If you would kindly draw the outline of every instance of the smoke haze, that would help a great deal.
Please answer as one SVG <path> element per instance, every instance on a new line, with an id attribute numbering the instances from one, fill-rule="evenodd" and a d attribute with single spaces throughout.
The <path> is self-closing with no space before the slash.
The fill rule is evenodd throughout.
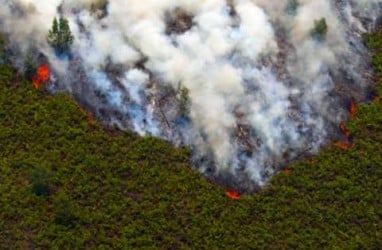
<path id="1" fill-rule="evenodd" d="M 47 1 L 29 0 L 0 0 L 0 31 L 8 36 L 11 43 L 9 58 L 22 71 L 25 56 L 32 51 L 37 62 L 47 61 L 53 73 L 49 87 L 52 92 L 67 91 L 79 102 L 95 113 L 106 124 L 116 126 L 123 130 L 132 130 L 142 135 L 152 135 L 170 141 L 178 146 L 191 147 L 193 165 L 207 176 L 224 185 L 250 192 L 265 184 L 273 174 L 301 155 L 316 153 L 320 147 L 341 136 L 338 125 L 348 117 L 347 104 L 351 101 L 364 101 L 372 82 L 368 60 L 368 53 L 362 42 L 361 33 L 373 30 L 380 22 L 382 0 L 301 0 L 297 1 L 287 0 L 145 0 L 51 0 Z M 47 43 L 46 36 L 53 20 L 57 16 L 67 17 L 75 39 L 69 54 L 59 56 Z M 316 21 L 324 17 L 329 27 L 325 40 L 319 42 L 311 33 Z M 181 93 L 186 87 L 190 102 L 185 103 Z M 185 104 L 189 112 L 183 112 Z"/>

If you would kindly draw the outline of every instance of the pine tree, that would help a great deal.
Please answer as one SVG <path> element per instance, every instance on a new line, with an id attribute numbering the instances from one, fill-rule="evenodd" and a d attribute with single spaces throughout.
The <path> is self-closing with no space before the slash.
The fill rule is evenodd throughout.
<path id="1" fill-rule="evenodd" d="M 32 80 L 33 77 L 36 73 L 37 69 L 37 65 L 33 57 L 33 55 L 31 51 L 28 51 L 27 55 L 24 62 L 24 75 L 25 79 L 30 80 Z"/>
<path id="2" fill-rule="evenodd" d="M 178 91 L 179 105 L 179 110 L 181 115 L 184 116 L 188 116 L 190 112 L 191 101 L 189 95 L 189 89 L 181 85 Z"/>
<path id="3" fill-rule="evenodd" d="M 70 30 L 69 24 L 67 19 L 63 17 L 58 18 L 60 19 L 54 18 L 51 30 L 49 30 L 47 38 L 48 43 L 60 54 L 67 52 L 70 50 L 70 46 L 72 45 L 74 38 Z"/>
<path id="4" fill-rule="evenodd" d="M 328 26 L 325 18 L 321 18 L 320 20 L 316 20 L 314 24 L 315 24 L 312 30 L 311 31 L 311 36 L 315 39 L 319 41 L 324 41 L 326 37 L 328 30 Z"/>
<path id="5" fill-rule="evenodd" d="M 299 6 L 299 4 L 298 0 L 289 0 L 289 1 L 286 8 L 287 13 L 291 15 L 295 15 L 297 14 L 297 10 Z"/>

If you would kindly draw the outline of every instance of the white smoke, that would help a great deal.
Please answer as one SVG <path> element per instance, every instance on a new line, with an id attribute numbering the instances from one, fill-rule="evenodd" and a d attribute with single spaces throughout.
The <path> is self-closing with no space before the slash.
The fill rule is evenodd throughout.
<path id="1" fill-rule="evenodd" d="M 291 10 L 291 0 L 180 0 L 176 1 L 164 0 L 52 0 L 48 1 L 28 0 L 0 0 L 0 31 L 9 36 L 13 49 L 24 55 L 32 49 L 44 55 L 58 80 L 54 86 L 67 90 L 77 99 L 91 108 L 100 118 L 123 129 L 131 129 L 142 135 L 151 134 L 171 141 L 178 145 L 186 145 L 192 147 L 195 167 L 219 180 L 229 176 L 229 184 L 249 191 L 264 184 L 274 172 L 283 167 L 286 161 L 291 160 L 305 153 L 314 153 L 336 133 L 335 128 L 346 116 L 346 109 L 343 100 L 351 99 L 362 100 L 369 81 L 360 73 L 366 69 L 367 52 L 361 41 L 361 33 L 371 29 L 377 23 L 382 4 L 381 0 L 354 1 L 350 0 L 299 0 L 296 9 Z M 58 56 L 47 43 L 46 36 L 53 18 L 61 15 L 68 19 L 75 39 L 68 57 Z M 190 26 L 180 32 L 172 32 L 168 25 L 169 16 L 180 12 L 189 17 Z M 328 32 L 325 40 L 320 42 L 314 39 L 310 33 L 316 21 L 324 17 L 328 25 Z M 187 87 L 191 101 L 190 113 L 185 116 L 179 112 L 179 99 L 177 93 L 180 87 Z M 16 66 L 22 68 L 22 61 L 19 55 L 12 59 Z"/>

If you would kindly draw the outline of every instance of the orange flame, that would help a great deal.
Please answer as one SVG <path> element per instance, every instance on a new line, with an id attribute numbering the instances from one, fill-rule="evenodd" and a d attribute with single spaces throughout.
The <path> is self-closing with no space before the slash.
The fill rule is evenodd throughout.
<path id="1" fill-rule="evenodd" d="M 349 109 L 349 113 L 351 118 L 354 118 L 356 114 L 357 108 L 355 102 L 351 101 Z"/>
<path id="2" fill-rule="evenodd" d="M 308 163 L 313 164 L 317 163 L 316 162 L 316 160 L 312 158 L 308 160 Z"/>
<path id="3" fill-rule="evenodd" d="M 291 169 L 287 167 L 284 169 L 284 173 L 286 174 L 290 174 L 291 173 Z"/>
<path id="4" fill-rule="evenodd" d="M 240 194 L 236 191 L 232 190 L 228 190 L 227 192 L 226 190 L 226 195 L 230 198 L 234 200 L 238 200 L 240 198 Z"/>
<path id="5" fill-rule="evenodd" d="M 80 106 L 80 111 L 87 116 L 86 117 L 87 122 L 91 124 L 91 125 L 95 125 L 97 122 L 94 116 L 91 112 L 86 110 L 81 107 Z"/>
<path id="6" fill-rule="evenodd" d="M 38 89 L 40 86 L 48 81 L 50 77 L 50 71 L 48 65 L 44 64 L 38 68 L 36 75 L 33 77 L 32 81 L 35 88 Z"/>
<path id="7" fill-rule="evenodd" d="M 96 120 L 91 112 L 87 112 L 87 120 L 91 125 L 95 125 L 96 124 Z"/>
<path id="8" fill-rule="evenodd" d="M 355 143 L 353 142 L 348 143 L 341 141 L 337 141 L 339 142 L 336 142 L 333 144 L 343 150 L 347 150 L 347 149 L 355 147 Z"/>
<path id="9" fill-rule="evenodd" d="M 340 125 L 340 129 L 342 133 L 347 137 L 345 138 L 349 138 L 350 136 L 350 132 L 347 130 L 346 125 L 346 124 L 342 122 Z"/>
<path id="10" fill-rule="evenodd" d="M 349 149 L 349 145 L 347 143 L 340 141 L 341 142 L 336 142 L 335 145 L 336 146 L 340 148 L 341 149 L 345 150 Z"/>

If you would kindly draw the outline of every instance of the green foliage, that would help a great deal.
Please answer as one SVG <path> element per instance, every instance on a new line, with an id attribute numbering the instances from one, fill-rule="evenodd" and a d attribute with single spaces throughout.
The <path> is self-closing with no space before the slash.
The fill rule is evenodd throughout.
<path id="1" fill-rule="evenodd" d="M 58 210 L 55 216 L 54 221 L 54 222 L 56 225 L 60 225 L 68 227 L 73 227 L 78 221 L 78 219 L 74 214 L 71 209 L 69 204 L 67 203 L 60 208 Z"/>
<path id="2" fill-rule="evenodd" d="M 73 42 L 74 38 L 70 30 L 69 24 L 67 19 L 63 17 L 58 18 L 60 19 L 54 18 L 51 30 L 49 30 L 47 38 L 48 43 L 60 54 L 67 52 L 69 52 L 71 46 Z"/>
<path id="3" fill-rule="evenodd" d="M 37 169 L 35 169 L 32 174 L 32 191 L 35 195 L 43 197 L 46 197 L 50 195 L 49 176 L 48 172 L 45 170 L 41 168 Z"/>
<path id="4" fill-rule="evenodd" d="M 42 182 L 34 182 L 32 188 L 33 193 L 37 195 L 38 196 L 46 197 L 50 194 L 49 187 L 48 185 Z"/>
<path id="5" fill-rule="evenodd" d="M 62 94 L 51 96 L 41 90 L 35 90 L 30 82 L 23 82 L 9 65 L 2 64 L 0 71 L 0 247 L 7 249 L 137 249 L 254 249 L 379 249 L 382 244 L 382 205 L 381 201 L 382 177 L 382 102 L 377 100 L 371 103 L 359 105 L 356 117 L 347 125 L 354 137 L 355 146 L 345 151 L 330 145 L 317 156 L 290 165 L 291 174 L 279 173 L 268 186 L 257 194 L 242 196 L 240 200 L 234 201 L 226 197 L 223 189 L 210 183 L 189 167 L 188 160 L 189 149 L 174 148 L 166 142 L 150 137 L 141 138 L 131 133 L 121 133 L 105 129 L 97 123 L 89 123 L 88 114 L 84 112 L 68 97 Z M 373 61 L 377 70 L 382 57 L 381 33 L 366 38 L 375 55 Z M 43 199 L 35 194 L 44 194 L 45 191 L 33 191 L 33 186 L 39 182 L 49 188 L 49 194 Z M 380 94 L 382 88 L 379 81 L 378 90 Z"/>
<path id="6" fill-rule="evenodd" d="M 326 19 L 324 18 L 319 19 L 321 20 L 317 20 L 314 22 L 314 26 L 312 30 L 311 31 L 311 36 L 315 39 L 319 41 L 321 41 L 325 40 L 328 30 L 328 25 L 327 27 Z"/>
<path id="7" fill-rule="evenodd" d="M 38 67 L 36 62 L 34 60 L 33 56 L 31 52 L 28 52 L 28 53 L 25 59 L 24 64 L 24 75 L 25 79 L 29 80 L 33 80 L 32 79 L 36 73 Z"/>
<path id="8" fill-rule="evenodd" d="M 370 49 L 374 52 L 372 58 L 374 66 L 379 77 L 382 77 L 382 55 L 381 57 L 382 51 L 382 32 L 378 32 L 375 34 L 368 34 L 364 35 L 365 40 Z M 379 96 L 382 96 L 382 92 L 381 95 Z"/>

